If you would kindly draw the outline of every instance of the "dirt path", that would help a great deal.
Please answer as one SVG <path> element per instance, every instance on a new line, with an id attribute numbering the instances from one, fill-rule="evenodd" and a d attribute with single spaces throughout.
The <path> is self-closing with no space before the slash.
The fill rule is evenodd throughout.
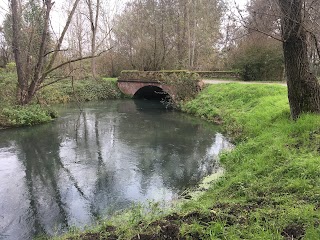
<path id="1" fill-rule="evenodd" d="M 257 82 L 252 81 L 248 82 L 236 80 L 231 80 L 215 79 L 203 79 L 202 81 L 206 84 L 212 84 L 229 83 L 233 83 L 250 84 L 277 84 L 279 85 L 286 86 L 288 85 L 284 82 Z"/>

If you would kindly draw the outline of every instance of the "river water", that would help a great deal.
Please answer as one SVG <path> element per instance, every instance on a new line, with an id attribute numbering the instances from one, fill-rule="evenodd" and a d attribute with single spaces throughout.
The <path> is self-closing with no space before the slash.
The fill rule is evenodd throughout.
<path id="1" fill-rule="evenodd" d="M 218 132 L 218 128 L 196 118 L 177 112 L 167 110 L 157 103 L 141 100 L 122 100 L 85 104 L 81 115 L 77 106 L 69 105 L 59 108 L 60 118 L 51 123 L 38 126 L 0 131 L 0 240 L 9 240 L 30 239 L 40 234 L 58 235 L 72 226 L 82 227 L 96 223 L 99 219 L 107 217 L 115 211 L 130 207 L 133 203 L 144 202 L 151 200 L 166 202 L 176 199 L 181 191 L 196 184 L 206 175 L 218 170 L 217 157 L 220 151 L 231 146 L 225 138 Z"/>

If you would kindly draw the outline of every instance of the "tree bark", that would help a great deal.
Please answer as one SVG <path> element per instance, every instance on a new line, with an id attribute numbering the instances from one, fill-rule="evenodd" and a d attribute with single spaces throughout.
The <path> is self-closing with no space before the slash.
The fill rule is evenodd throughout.
<path id="1" fill-rule="evenodd" d="M 87 0 L 86 2 L 88 7 L 89 13 L 89 17 L 91 32 L 91 54 L 93 57 L 96 53 L 96 38 L 97 34 L 98 24 L 100 9 L 100 0 L 96 0 L 96 8 L 95 15 L 94 17 L 93 8 L 93 4 L 91 0 Z M 93 58 L 91 60 L 91 68 L 93 77 L 96 78 L 97 75 L 96 70 L 96 60 L 97 59 Z"/>
<path id="2" fill-rule="evenodd" d="M 21 105 L 22 104 L 24 103 L 27 95 L 27 89 L 28 87 L 26 82 L 25 75 L 23 69 L 23 64 L 20 47 L 19 40 L 21 39 L 20 36 L 20 28 L 19 30 L 20 22 L 20 14 L 18 10 L 18 2 L 15 0 L 11 0 L 12 23 L 13 35 L 12 43 L 13 47 L 13 51 L 16 64 L 17 73 L 18 77 L 18 84 L 17 95 L 18 101 Z"/>
<path id="3" fill-rule="evenodd" d="M 28 97 L 25 102 L 30 102 L 35 93 L 39 84 L 41 83 L 41 79 L 40 79 L 43 72 L 45 57 L 45 52 L 47 49 L 47 39 L 48 35 L 49 23 L 50 14 L 53 4 L 51 0 L 46 0 L 45 3 L 46 7 L 46 11 L 45 16 L 43 29 L 40 48 L 39 50 L 38 59 L 36 66 L 34 70 L 34 75 L 28 90 Z"/>
<path id="4" fill-rule="evenodd" d="M 60 37 L 49 62 L 47 65 L 45 64 L 47 55 L 45 52 L 47 50 L 49 27 L 49 22 L 50 12 L 53 4 L 52 0 L 47 0 L 43 1 L 44 16 L 43 16 L 44 24 L 40 38 L 41 40 L 39 50 L 36 54 L 36 62 L 34 66 L 28 66 L 31 64 L 28 60 L 29 51 L 27 46 L 27 56 L 25 58 L 21 53 L 21 49 L 26 49 L 26 47 L 22 41 L 21 43 L 22 29 L 21 11 L 19 9 L 19 0 L 11 0 L 10 4 L 12 15 L 12 28 L 13 30 L 12 43 L 18 78 L 18 84 L 17 99 L 20 105 L 27 105 L 32 99 L 49 73 L 53 71 L 53 69 L 57 69 L 57 67 L 53 67 L 57 55 L 60 50 L 63 39 L 70 24 L 73 15 L 80 0 L 75 0 L 73 7 L 68 17 L 67 22 Z M 60 66 L 64 66 L 61 63 Z"/>
<path id="5" fill-rule="evenodd" d="M 303 0 L 279 0 L 279 4 L 282 12 L 282 32 L 284 56 L 287 79 L 288 91 L 288 97 L 290 106 L 291 116 L 295 120 L 303 113 L 311 112 L 312 113 L 320 113 L 320 85 L 315 75 L 311 72 L 308 58 L 307 39 L 307 33 L 303 24 Z"/>

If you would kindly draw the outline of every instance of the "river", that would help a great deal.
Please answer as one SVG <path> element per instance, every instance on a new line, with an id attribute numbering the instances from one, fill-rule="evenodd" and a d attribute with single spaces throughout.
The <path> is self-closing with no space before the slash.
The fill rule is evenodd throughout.
<path id="1" fill-rule="evenodd" d="M 158 103 L 142 100 L 120 100 L 84 104 L 82 114 L 75 104 L 58 107 L 60 117 L 52 123 L 31 127 L 4 130 L 0 131 L 0 240 L 30 239 L 40 234 L 56 235 L 62 233 L 72 226 L 82 227 L 94 224 L 100 219 L 108 217 L 116 211 L 130 207 L 134 203 L 144 203 L 150 200 L 160 201 L 164 203 L 176 199 L 183 190 L 196 185 L 205 176 L 220 169 L 217 156 L 223 149 L 230 148 L 230 143 L 218 132 L 219 128 L 201 120 L 182 113 L 165 109 Z"/>

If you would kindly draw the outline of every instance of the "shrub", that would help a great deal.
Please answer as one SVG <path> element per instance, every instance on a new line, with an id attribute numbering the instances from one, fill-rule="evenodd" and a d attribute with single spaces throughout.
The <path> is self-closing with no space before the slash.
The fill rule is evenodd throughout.
<path id="1" fill-rule="evenodd" d="M 17 87 L 16 80 L 17 82 L 15 73 L 11 73 L 1 72 L 0 77 L 0 90 L 1 88 L 0 95 L 0 104 L 1 106 L 9 104 L 13 104 L 15 102 L 16 90 L 16 85 Z"/>
<path id="2" fill-rule="evenodd" d="M 118 88 L 116 83 L 116 79 L 104 78 L 105 79 L 97 80 L 92 79 L 84 80 L 78 80 L 74 81 L 74 91 L 70 80 L 62 81 L 54 84 L 45 88 L 38 93 L 39 100 L 48 104 L 59 103 L 65 103 L 79 100 L 80 101 L 104 100 L 107 99 L 118 99 L 122 97 L 122 94 Z"/>
<path id="3" fill-rule="evenodd" d="M 39 105 L 29 105 L 27 106 L 15 106 L 11 108 L 6 108 L 8 107 L 3 108 L 1 115 L 6 119 L 7 123 L 7 125 L 14 126 L 29 126 L 47 122 L 51 121 L 53 118 L 57 117 L 57 113 L 52 110 L 47 108 L 44 108 Z"/>
<path id="4" fill-rule="evenodd" d="M 241 44 L 240 45 L 235 52 L 232 61 L 232 67 L 239 70 L 241 78 L 246 81 L 279 81 L 283 80 L 284 65 L 283 61 L 283 57 L 281 45 L 270 40 L 266 40 L 264 41 L 251 41 Z"/>
<path id="5" fill-rule="evenodd" d="M 117 86 L 116 81 L 106 80 L 89 80 L 75 85 L 75 93 L 79 100 L 84 101 L 100 100 L 113 99 L 118 99 L 122 97 L 122 93 L 120 91 Z"/>
<path id="6" fill-rule="evenodd" d="M 176 92 L 175 101 L 180 102 L 178 101 L 183 101 L 193 99 L 199 91 L 199 82 L 200 78 L 199 74 L 193 72 L 183 71 L 179 71 L 177 72 L 171 72 L 173 73 L 168 72 L 166 73 L 164 72 L 160 78 L 163 81 L 167 84 L 172 86 L 177 90 Z"/>
<path id="7" fill-rule="evenodd" d="M 5 67 L 7 72 L 15 73 L 16 71 L 16 66 L 15 62 L 10 62 L 5 66 L 7 67 Z"/>

